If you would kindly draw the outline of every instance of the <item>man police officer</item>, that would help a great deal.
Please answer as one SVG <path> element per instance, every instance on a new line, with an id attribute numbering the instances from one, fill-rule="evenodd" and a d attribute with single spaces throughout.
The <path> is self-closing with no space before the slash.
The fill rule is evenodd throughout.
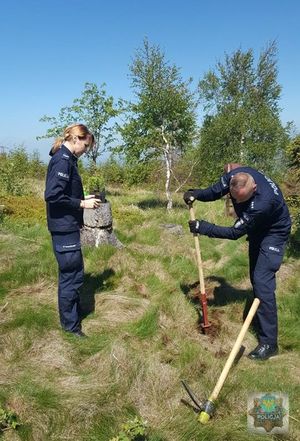
<path id="1" fill-rule="evenodd" d="M 291 228 L 291 221 L 288 209 L 278 185 L 262 173 L 253 168 L 240 165 L 222 176 L 218 182 L 205 189 L 193 189 L 184 193 L 184 200 L 188 205 L 196 199 L 205 202 L 217 200 L 229 193 L 234 208 L 238 218 L 232 227 L 219 226 L 199 219 L 189 222 L 190 231 L 214 238 L 223 238 L 235 240 L 247 234 L 249 243 L 249 256 L 250 278 L 255 297 L 260 298 L 260 305 L 257 312 L 258 325 L 258 335 L 259 345 L 247 356 L 254 360 L 265 360 L 278 353 L 277 338 L 278 330 L 276 301 L 275 297 L 276 281 L 275 275 L 281 265 L 285 248 Z"/>

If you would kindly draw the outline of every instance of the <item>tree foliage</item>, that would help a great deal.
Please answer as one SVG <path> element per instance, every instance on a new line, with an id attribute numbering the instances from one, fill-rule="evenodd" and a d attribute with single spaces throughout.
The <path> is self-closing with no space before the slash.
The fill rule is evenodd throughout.
<path id="1" fill-rule="evenodd" d="M 300 135 L 296 135 L 287 146 L 287 152 L 289 163 L 290 168 L 288 177 L 289 183 L 289 193 L 287 197 L 287 201 L 289 206 L 293 221 L 293 226 L 292 230 L 294 234 L 292 241 L 297 242 L 297 246 L 298 252 L 300 249 Z"/>
<path id="2" fill-rule="evenodd" d="M 76 122 L 85 123 L 95 136 L 96 143 L 94 148 L 87 154 L 92 161 L 96 163 L 97 159 L 110 145 L 114 139 L 115 125 L 111 123 L 117 115 L 121 112 L 122 104 L 121 100 L 115 105 L 113 96 L 107 96 L 106 89 L 106 84 L 102 84 L 99 90 L 97 84 L 86 82 L 80 98 L 75 98 L 72 105 L 63 107 L 60 111 L 57 117 L 43 116 L 40 121 L 48 123 L 52 126 L 47 131 L 45 135 L 37 137 L 37 139 L 46 138 L 55 138 L 62 135 L 65 127 Z"/>
<path id="3" fill-rule="evenodd" d="M 196 123 L 195 106 L 196 108 L 195 96 L 189 89 L 190 81 L 183 81 L 177 66 L 169 64 L 159 46 L 149 44 L 148 40 L 144 40 L 142 48 L 137 51 L 130 68 L 130 76 L 136 101 L 129 105 L 126 122 L 120 129 L 123 141 L 119 150 L 124 153 L 127 162 L 134 164 L 140 161 L 146 162 L 155 158 L 162 158 L 165 164 L 166 180 L 165 188 L 168 201 L 168 208 L 172 208 L 172 202 L 170 186 L 173 164 L 177 156 L 181 154 L 192 141 L 195 134 Z"/>
<path id="4" fill-rule="evenodd" d="M 289 164 L 293 171 L 298 182 L 299 180 L 300 182 L 300 135 L 298 135 L 292 139 L 288 146 L 287 147 L 287 152 L 289 160 Z"/>
<path id="5" fill-rule="evenodd" d="M 224 62 L 218 62 L 215 69 L 207 72 L 199 83 L 199 91 L 204 110 L 204 122 L 201 131 L 201 153 L 205 161 L 207 174 L 219 174 L 225 162 L 241 162 L 274 173 L 278 164 L 282 163 L 284 148 L 288 140 L 289 125 L 283 128 L 279 116 L 280 112 L 279 103 L 281 88 L 277 81 L 277 51 L 276 44 L 272 42 L 261 52 L 256 67 L 252 48 L 244 52 L 240 48 L 231 55 L 226 54 Z"/>
<path id="6" fill-rule="evenodd" d="M 0 195 L 10 194 L 11 195 L 24 195 L 30 193 L 30 187 L 28 184 L 28 180 L 32 178 L 36 179 L 44 179 L 46 169 L 40 158 L 39 154 L 36 150 L 32 154 L 28 154 L 23 146 L 18 146 L 8 152 L 8 153 L 0 155 Z"/>

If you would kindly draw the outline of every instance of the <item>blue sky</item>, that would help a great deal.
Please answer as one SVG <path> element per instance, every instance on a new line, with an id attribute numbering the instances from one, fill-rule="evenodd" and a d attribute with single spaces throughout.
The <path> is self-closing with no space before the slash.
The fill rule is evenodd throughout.
<path id="1" fill-rule="evenodd" d="M 71 104 L 74 98 L 79 97 L 85 82 L 106 83 L 108 94 L 126 99 L 132 98 L 128 73 L 128 67 L 136 51 L 140 47 L 145 37 L 152 43 L 160 46 L 169 61 L 180 67 L 183 78 L 193 77 L 196 84 L 206 71 L 224 59 L 224 53 L 229 54 L 239 48 L 245 50 L 252 48 L 257 57 L 270 41 L 276 40 L 278 49 L 278 80 L 282 87 L 281 116 L 283 123 L 293 120 L 300 131 L 300 98 L 299 94 L 300 48 L 299 28 L 300 4 L 299 0 L 252 0 L 247 2 L 242 0 L 180 0 L 18 0 L 2 0 L 0 14 L 0 42 L 1 56 L 0 79 L 0 144 L 9 148 L 23 144 L 28 151 L 38 150 L 43 160 L 47 162 L 50 140 L 35 141 L 35 136 L 46 133 L 47 125 L 38 121 L 43 115 L 56 116 L 61 107 Z"/>

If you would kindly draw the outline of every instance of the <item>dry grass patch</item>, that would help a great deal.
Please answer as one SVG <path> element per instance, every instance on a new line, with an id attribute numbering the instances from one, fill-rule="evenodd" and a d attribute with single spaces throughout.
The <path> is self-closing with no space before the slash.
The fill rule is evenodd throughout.
<path id="1" fill-rule="evenodd" d="M 167 256 L 165 255 L 173 256 L 178 255 L 186 257 L 188 259 L 194 258 L 194 243 L 190 241 L 190 234 L 188 237 L 187 235 L 179 236 L 173 234 L 167 231 L 163 231 L 161 235 L 161 240 L 160 244 L 157 248 L 157 256 Z"/>
<path id="2" fill-rule="evenodd" d="M 130 244 L 130 250 L 139 254 L 143 254 L 150 256 L 155 257 L 161 254 L 162 253 L 161 248 L 161 246 L 153 245 L 148 245 L 144 244 L 134 243 L 135 244 Z"/>
<path id="3" fill-rule="evenodd" d="M 154 275 L 158 278 L 161 282 L 166 283 L 172 280 L 170 276 L 166 271 L 163 265 L 160 261 L 145 258 L 140 264 L 139 267 L 139 276 L 140 278 L 144 278 L 145 276 Z"/>
<path id="4" fill-rule="evenodd" d="M 142 316 L 147 309 L 149 305 L 149 300 L 142 298 L 135 298 L 120 294 L 120 288 L 118 291 L 107 293 L 102 294 L 96 297 L 96 309 L 101 316 L 101 320 L 105 321 L 105 327 L 109 328 L 114 327 L 121 323 L 128 322 L 138 319 Z"/>
<path id="5" fill-rule="evenodd" d="M 295 271 L 299 271 L 300 267 L 300 265 L 299 263 L 295 265 L 295 262 L 292 262 L 288 263 L 283 263 L 280 268 L 277 274 L 277 276 L 278 286 L 279 286 L 284 282 L 289 279 L 293 276 L 295 275 Z"/>
<path id="6" fill-rule="evenodd" d="M 33 305 L 37 303 L 50 305 L 48 304 L 57 305 L 57 286 L 53 283 L 49 284 L 49 281 L 43 280 L 43 279 L 38 282 L 31 285 L 27 285 L 11 290 L 6 298 L 12 306 L 13 306 L 17 299 L 19 304 L 22 300 L 22 302 L 26 302 L 27 305 L 31 304 Z"/>
<path id="7" fill-rule="evenodd" d="M 27 331 L 22 328 L 11 329 L 9 333 L 2 334 L 0 341 L 1 354 L 0 365 L 1 366 L 3 362 L 9 362 L 16 363 L 16 359 L 22 358 L 26 354 L 27 354 L 32 342 L 31 336 L 27 332 Z"/>
<path id="8" fill-rule="evenodd" d="M 179 402 L 178 397 L 174 392 L 178 387 L 179 384 L 178 371 L 168 364 L 161 363 L 157 355 L 150 355 L 144 362 L 143 366 L 138 373 L 130 389 L 130 395 L 141 416 L 146 420 L 150 422 L 150 425 L 157 426 L 163 426 L 169 422 Z"/>
<path id="9" fill-rule="evenodd" d="M 33 368 L 40 372 L 45 371 L 48 373 L 54 372 L 58 372 L 62 373 L 67 372 L 72 368 L 72 354 L 73 350 L 72 345 L 61 338 L 60 331 L 50 331 L 47 335 L 38 339 L 33 341 L 32 345 L 28 353 L 28 358 Z"/>
<path id="10" fill-rule="evenodd" d="M 138 273 L 139 269 L 139 264 L 135 258 L 125 249 L 121 249 L 123 250 L 120 250 L 111 257 L 108 262 L 107 265 L 108 266 L 115 269 L 117 271 L 123 273 L 130 271 L 130 274 L 134 272 Z"/>
<path id="11" fill-rule="evenodd" d="M 1 256 L 0 257 L 0 273 L 6 272 L 11 270 L 14 264 L 15 258 L 15 256 L 11 255 L 8 256 L 4 254 Z"/>

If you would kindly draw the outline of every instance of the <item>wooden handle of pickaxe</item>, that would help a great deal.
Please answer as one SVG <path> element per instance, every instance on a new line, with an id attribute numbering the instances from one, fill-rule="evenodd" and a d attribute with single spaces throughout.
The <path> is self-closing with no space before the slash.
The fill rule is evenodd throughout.
<path id="1" fill-rule="evenodd" d="M 225 381 L 229 371 L 240 349 L 242 342 L 247 331 L 255 314 L 260 303 L 259 299 L 255 298 L 246 318 L 239 334 L 229 356 L 221 374 L 215 387 L 210 397 L 209 396 L 209 401 L 214 402 L 217 398 L 222 387 Z"/>
<path id="2" fill-rule="evenodd" d="M 205 289 L 203 270 L 201 254 L 199 239 L 197 234 L 194 234 L 195 247 L 196 251 L 196 255 L 198 267 L 199 276 L 200 290 L 200 300 L 202 308 L 203 318 L 203 327 L 209 327 L 210 325 L 208 321 L 207 306 L 207 301 Z M 190 220 L 194 221 L 195 219 L 195 214 L 194 209 L 192 204 L 189 205 Z"/>

